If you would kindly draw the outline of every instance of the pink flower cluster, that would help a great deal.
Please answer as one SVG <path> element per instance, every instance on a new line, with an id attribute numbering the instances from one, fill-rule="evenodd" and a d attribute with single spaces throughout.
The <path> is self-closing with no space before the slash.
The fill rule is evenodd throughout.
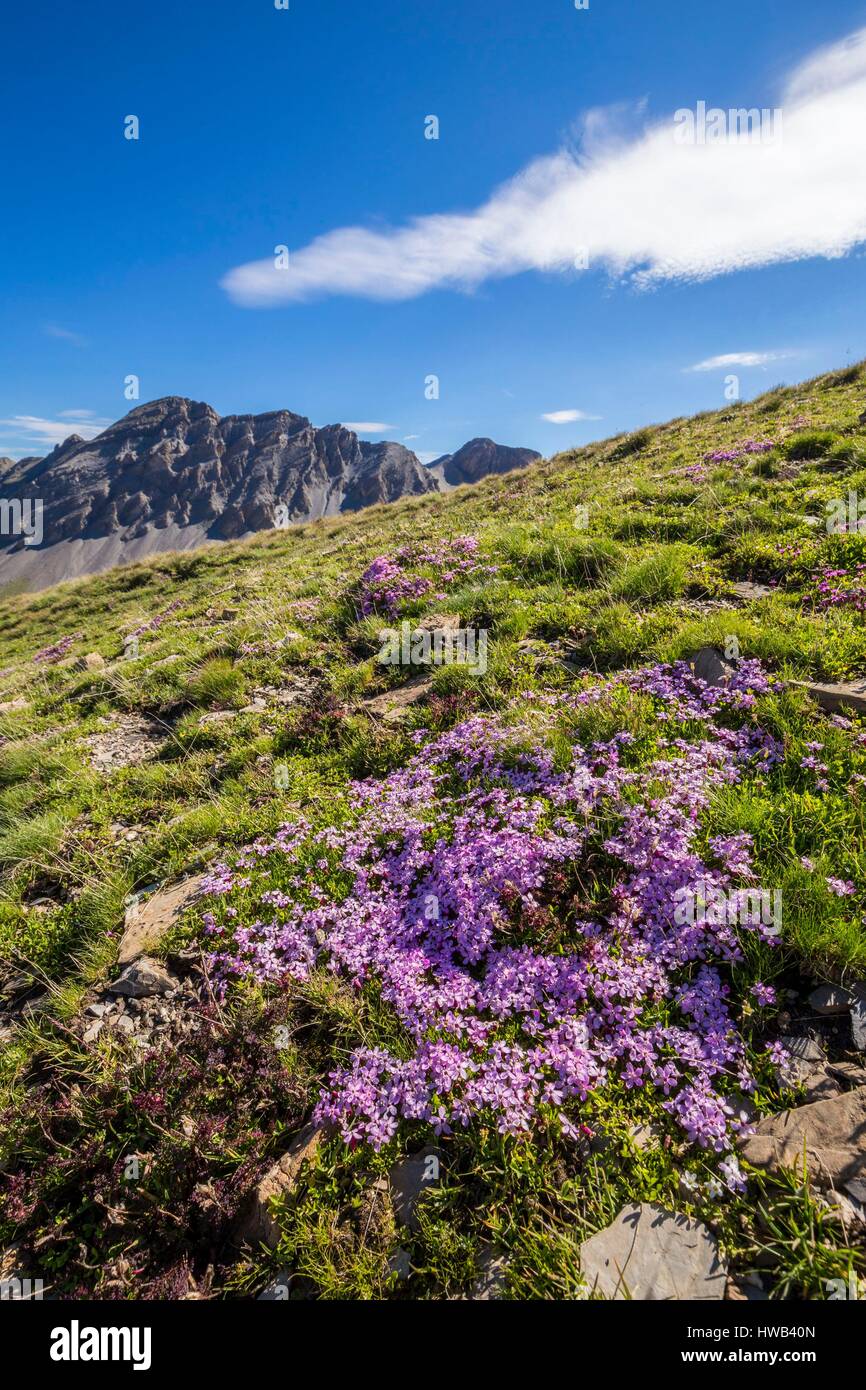
<path id="1" fill-rule="evenodd" d="M 836 608 L 849 607 L 860 613 L 866 612 L 866 587 L 862 578 L 866 570 L 866 563 L 862 563 L 847 569 L 843 568 L 839 569 L 824 568 L 812 576 L 816 586 L 818 606 L 824 610 Z"/>
<path id="2" fill-rule="evenodd" d="M 73 644 L 83 636 L 82 631 L 62 637 L 58 642 L 42 649 L 34 655 L 32 659 L 35 664 L 46 665 L 54 664 L 66 656 Z"/>
<path id="3" fill-rule="evenodd" d="M 171 602 L 167 608 L 148 621 L 136 628 L 126 636 L 126 640 L 142 635 L 146 632 L 158 630 L 173 613 L 183 606 L 183 600 L 178 599 Z"/>
<path id="4" fill-rule="evenodd" d="M 727 887 L 733 874 L 751 874 L 748 836 L 714 840 L 709 864 L 696 850 L 702 814 L 714 789 L 755 774 L 782 756 L 776 741 L 748 719 L 730 728 L 770 684 L 756 663 L 742 663 L 730 690 L 708 687 L 683 663 L 626 673 L 624 683 L 651 696 L 667 734 L 648 766 L 630 767 L 631 735 L 626 732 L 553 758 L 544 730 L 567 729 L 575 707 L 606 696 L 617 680 L 532 709 L 519 726 L 477 716 L 428 741 L 419 733 L 417 754 L 384 780 L 353 783 L 350 823 L 315 831 L 303 819 L 243 851 L 235 866 L 219 865 L 208 886 L 213 902 L 204 922 L 214 947 L 210 964 L 222 988 L 243 977 L 274 984 L 325 967 L 358 991 L 371 984 L 399 1021 L 405 1041 L 394 1049 L 360 1046 L 332 1074 L 315 1113 L 339 1125 L 346 1141 L 386 1145 L 403 1119 L 427 1122 L 439 1134 L 482 1117 L 510 1135 L 552 1119 L 568 1137 L 578 1136 L 582 1102 L 612 1083 L 655 1091 L 691 1141 L 723 1152 L 743 1120 L 732 1097 L 753 1087 L 744 1040 L 729 1010 L 727 971 L 742 959 L 741 932 L 763 928 L 676 919 L 675 904 L 700 883 Z M 560 945 L 540 946 L 552 924 Z"/>
<path id="5" fill-rule="evenodd" d="M 703 462 L 710 463 L 726 462 L 735 461 L 745 456 L 767 453 L 775 447 L 774 441 L 750 439 L 728 449 L 720 449 L 706 453 Z"/>
<path id="6" fill-rule="evenodd" d="M 367 616 L 375 611 L 392 616 L 398 615 L 404 602 L 447 588 L 470 573 L 493 573 L 498 567 L 480 564 L 477 554 L 480 545 L 475 537 L 464 535 L 434 545 L 420 544 L 401 547 L 391 555 L 379 555 L 362 574 L 356 597 L 357 605 L 362 616 Z M 444 593 L 436 592 L 435 598 L 444 597 Z"/>

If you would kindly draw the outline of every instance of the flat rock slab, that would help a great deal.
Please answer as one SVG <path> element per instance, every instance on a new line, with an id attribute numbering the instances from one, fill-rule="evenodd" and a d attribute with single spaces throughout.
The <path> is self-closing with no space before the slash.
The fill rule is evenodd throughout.
<path id="1" fill-rule="evenodd" d="M 583 1243 L 580 1256 L 583 1277 L 590 1290 L 612 1300 L 666 1301 L 671 1300 L 722 1300 L 725 1296 L 727 1268 L 714 1237 L 704 1224 L 649 1203 L 624 1206 L 612 1224 Z"/>
<path id="2" fill-rule="evenodd" d="M 404 685 L 377 695 L 363 702 L 363 708 L 369 713 L 380 716 L 386 722 L 397 722 L 403 717 L 405 710 L 428 696 L 432 689 L 432 680 L 428 675 L 421 675 L 409 681 Z"/>
<path id="3" fill-rule="evenodd" d="M 28 708 L 30 703 L 27 699 L 21 697 L 0 703 L 0 714 L 4 714 Z"/>
<path id="4" fill-rule="evenodd" d="M 166 889 L 162 889 L 143 900 L 134 898 L 127 907 L 123 934 L 120 945 L 118 961 L 121 966 L 128 964 L 147 950 L 155 947 L 180 914 L 195 900 L 205 876 L 201 874 L 184 880 Z"/>
<path id="5" fill-rule="evenodd" d="M 744 600 L 757 600 L 771 597 L 776 591 L 767 585 L 746 581 L 731 584 L 731 591 L 738 597 Z"/>
<path id="6" fill-rule="evenodd" d="M 866 1086 L 866 1067 L 844 1061 L 842 1062 L 828 1063 L 827 1071 L 850 1086 Z"/>
<path id="7" fill-rule="evenodd" d="M 241 1212 L 234 1232 L 237 1243 L 255 1246 L 264 1244 L 273 1249 L 279 1243 L 280 1229 L 271 1212 L 270 1205 L 274 1198 L 288 1194 L 295 1188 L 303 1164 L 314 1156 L 328 1130 L 312 1121 L 295 1135 L 286 1153 L 262 1177 Z"/>
<path id="8" fill-rule="evenodd" d="M 805 689 L 817 702 L 822 709 L 833 712 L 848 707 L 859 712 L 866 712 L 866 679 L 861 678 L 855 681 L 841 684 L 827 684 L 815 682 L 791 681 L 787 684 Z"/>
<path id="9" fill-rule="evenodd" d="M 745 1160 L 757 1167 L 774 1170 L 786 1167 L 802 1169 L 804 1153 L 809 1174 L 841 1188 L 849 1182 L 866 1177 L 866 1085 L 835 1097 L 785 1111 L 760 1121 L 754 1133 L 739 1142 Z"/>
<path id="10" fill-rule="evenodd" d="M 98 771 L 107 774 L 125 767 L 137 765 L 150 759 L 165 740 L 165 730 L 138 715 L 124 715 L 105 732 L 88 735 L 83 740 L 88 750 L 91 765 Z"/>

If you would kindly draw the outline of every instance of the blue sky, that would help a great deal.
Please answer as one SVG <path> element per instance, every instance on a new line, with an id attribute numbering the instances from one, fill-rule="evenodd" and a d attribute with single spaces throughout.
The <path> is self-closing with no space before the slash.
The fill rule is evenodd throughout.
<path id="1" fill-rule="evenodd" d="M 323 423 L 366 422 L 431 458 L 478 434 L 548 453 L 644 423 L 721 405 L 725 367 L 685 370 L 726 354 L 771 355 L 759 365 L 734 365 L 744 397 L 866 355 L 863 162 L 854 163 L 866 123 L 863 48 L 854 66 L 834 48 L 820 73 L 785 89 L 797 65 L 866 26 L 866 1 L 729 0 L 723 5 L 682 7 L 635 0 L 595 0 L 582 12 L 569 0 L 292 0 L 286 12 L 266 0 L 130 6 L 92 0 L 85 6 L 16 7 L 4 18 L 4 78 L 0 99 L 4 207 L 0 227 L 0 454 L 43 453 L 68 430 L 90 431 L 128 411 L 123 379 L 137 373 L 143 401 L 171 393 L 206 400 L 223 414 L 288 407 Z M 777 106 L 783 94 L 790 164 L 758 175 L 755 161 L 730 175 L 731 231 L 697 168 L 695 187 L 644 132 L 685 106 Z M 515 247 L 509 192 L 488 246 L 484 208 L 491 196 L 539 159 L 556 153 Z M 266 259 L 287 244 L 294 289 L 268 307 L 248 303 L 257 272 L 236 270 Z M 588 270 L 564 268 L 558 223 L 573 205 L 592 228 Z M 421 223 L 416 245 L 400 231 L 416 219 L 467 213 L 472 252 L 460 251 L 461 223 Z M 845 104 L 836 111 L 818 100 L 842 83 Z M 124 140 L 124 116 L 140 119 L 140 140 Z M 424 121 L 439 116 L 439 141 L 424 140 Z M 424 399 L 429 374 L 440 378 L 439 400 Z M 789 124 L 786 102 L 806 104 Z M 593 416 L 552 423 L 545 415 Z M 412 289 L 420 255 L 423 286 Z"/>

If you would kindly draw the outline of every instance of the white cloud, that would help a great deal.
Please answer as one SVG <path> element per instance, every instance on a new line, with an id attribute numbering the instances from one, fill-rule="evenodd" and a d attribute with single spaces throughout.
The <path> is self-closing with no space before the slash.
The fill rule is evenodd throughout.
<path id="1" fill-rule="evenodd" d="M 378 434 L 388 431 L 393 430 L 395 426 L 382 422 L 342 422 L 344 428 L 354 431 L 357 434 Z"/>
<path id="2" fill-rule="evenodd" d="M 46 335 L 69 342 L 76 346 L 83 347 L 86 343 L 86 339 L 81 335 L 60 325 L 51 323 L 46 325 L 44 331 Z"/>
<path id="3" fill-rule="evenodd" d="M 562 424 L 580 421 L 598 420 L 603 417 L 589 414 L 577 409 L 564 409 L 542 414 L 540 418 L 554 424 Z"/>
<path id="4" fill-rule="evenodd" d="M 60 411 L 59 414 L 61 419 L 76 419 L 85 420 L 93 417 L 95 413 L 91 410 L 79 409 Z"/>
<path id="5" fill-rule="evenodd" d="M 408 434 L 403 437 L 404 441 L 409 441 L 417 439 L 421 436 L 417 434 Z"/>
<path id="6" fill-rule="evenodd" d="M 738 352 L 718 355 L 707 359 L 683 369 L 687 372 L 702 372 L 736 366 L 745 367 L 762 367 L 776 361 L 787 359 L 796 356 L 795 352 L 788 350 L 763 352 Z"/>
<path id="7" fill-rule="evenodd" d="M 32 447 L 46 445 L 52 448 L 66 439 L 73 433 L 79 434 L 82 438 L 89 440 L 99 434 L 112 422 L 108 420 L 88 419 L 86 423 L 80 418 L 73 420 L 64 417 L 54 420 L 24 415 L 20 415 L 5 419 L 0 419 L 0 426 L 6 427 L 4 434 L 18 441 L 23 441 Z M 66 412 L 62 415 L 79 417 L 79 412 Z M 86 412 L 87 416 L 92 416 L 92 412 Z"/>
<path id="8" fill-rule="evenodd" d="M 385 300 L 409 299 L 436 288 L 472 289 L 488 279 L 530 271 L 577 273 L 576 264 L 626 277 L 642 288 L 665 280 L 698 280 L 729 272 L 817 256 L 841 257 L 866 237 L 866 127 L 866 28 L 835 45 L 814 52 L 790 76 L 779 101 L 761 103 L 783 107 L 782 131 L 774 141 L 752 143 L 746 133 L 731 132 L 721 140 L 691 145 L 676 143 L 673 118 L 645 124 L 635 133 L 624 133 L 623 110 L 592 112 L 585 118 L 583 147 L 578 154 L 567 148 L 530 164 L 474 211 L 421 216 L 398 228 L 375 232 L 359 226 L 334 229 L 293 253 L 289 270 L 275 270 L 273 257 L 232 268 L 221 283 L 237 304 L 266 307 L 333 293 Z"/>
<path id="9" fill-rule="evenodd" d="M 427 451 L 416 451 L 416 456 L 421 463 L 426 466 L 442 456 L 441 452 Z"/>

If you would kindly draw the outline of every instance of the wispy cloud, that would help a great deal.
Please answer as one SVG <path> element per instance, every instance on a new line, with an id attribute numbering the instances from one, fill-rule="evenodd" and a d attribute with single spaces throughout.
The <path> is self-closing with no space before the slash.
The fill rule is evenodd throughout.
<path id="1" fill-rule="evenodd" d="M 76 346 L 81 347 L 86 346 L 86 340 L 83 336 L 76 332 L 54 323 L 50 323 L 45 326 L 44 331 L 47 336 L 66 341 Z"/>
<path id="2" fill-rule="evenodd" d="M 713 356 L 683 369 L 687 372 L 704 372 L 736 366 L 749 368 L 762 367 L 774 362 L 791 358 L 797 355 L 793 350 L 779 350 L 763 352 L 737 352 Z"/>
<path id="3" fill-rule="evenodd" d="M 541 414 L 540 418 L 552 424 L 564 424 L 579 421 L 587 421 L 598 420 L 603 417 L 590 414 L 577 409 L 565 409 Z"/>
<path id="4" fill-rule="evenodd" d="M 814 256 L 840 257 L 866 238 L 866 181 L 851 172 L 866 167 L 866 32 L 864 28 L 840 43 L 812 53 L 789 77 L 780 95 L 785 124 L 779 139 L 755 143 L 737 130 L 703 144 L 677 144 L 672 118 L 642 125 L 637 134 L 622 134 L 622 110 L 593 112 L 585 119 L 580 153 L 567 148 L 530 164 L 474 211 L 418 217 L 401 227 L 379 232 L 356 226 L 335 229 L 293 253 L 289 270 L 275 270 L 272 257 L 229 270 L 221 284 L 241 306 L 269 306 L 331 294 L 358 295 L 381 300 L 405 300 L 437 288 L 472 289 L 487 280 L 530 271 L 573 273 L 587 265 L 644 286 L 671 280 L 692 280 Z"/>
<path id="5" fill-rule="evenodd" d="M 100 434 L 112 421 L 94 418 L 92 412 L 62 412 L 60 418 L 54 420 L 26 415 L 20 415 L 0 420 L 3 438 L 9 439 L 17 445 L 21 443 L 32 448 L 36 446 L 53 447 L 75 433 L 88 440 Z M 88 417 L 85 421 L 83 415 Z"/>
<path id="6" fill-rule="evenodd" d="M 342 422 L 344 428 L 354 431 L 357 434 L 378 434 L 395 429 L 395 426 L 384 422 L 365 422 Z"/>

